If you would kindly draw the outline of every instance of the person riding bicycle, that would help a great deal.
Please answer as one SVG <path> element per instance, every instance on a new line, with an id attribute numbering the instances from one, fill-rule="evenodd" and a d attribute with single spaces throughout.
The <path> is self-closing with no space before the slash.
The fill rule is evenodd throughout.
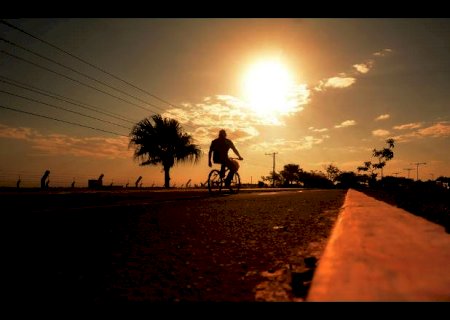
<path id="1" fill-rule="evenodd" d="M 226 131 L 222 129 L 219 132 L 218 138 L 214 139 L 211 143 L 208 156 L 208 163 L 209 167 L 212 167 L 211 156 L 213 156 L 214 163 L 221 164 L 220 176 L 223 178 L 225 171 L 226 166 L 230 169 L 228 174 L 225 180 L 225 186 L 229 187 L 233 178 L 234 174 L 238 169 L 238 165 L 237 165 L 229 158 L 228 153 L 229 149 L 232 149 L 235 154 L 239 157 L 239 160 L 243 160 L 243 159 L 231 140 L 226 138 Z"/>

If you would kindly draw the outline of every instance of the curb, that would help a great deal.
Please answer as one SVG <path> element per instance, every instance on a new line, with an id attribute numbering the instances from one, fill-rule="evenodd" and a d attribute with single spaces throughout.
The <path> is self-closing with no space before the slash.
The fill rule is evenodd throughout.
<path id="1" fill-rule="evenodd" d="M 306 301 L 450 301 L 450 273 L 448 269 L 450 265 L 450 237 L 441 226 L 414 215 L 404 210 L 379 201 L 353 189 L 348 189 L 343 208 L 332 231 L 331 235 L 314 275 Z"/>

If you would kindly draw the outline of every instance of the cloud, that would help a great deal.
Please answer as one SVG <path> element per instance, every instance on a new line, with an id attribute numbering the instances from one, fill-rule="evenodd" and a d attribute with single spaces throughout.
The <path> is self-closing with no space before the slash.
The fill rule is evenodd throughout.
<path id="1" fill-rule="evenodd" d="M 340 76 L 335 76 L 337 77 L 332 77 L 325 80 L 321 80 L 319 83 L 315 88 L 316 91 L 322 91 L 327 88 L 337 88 L 341 89 L 342 88 L 346 88 L 352 85 L 356 82 L 356 78 L 352 77 Z"/>
<path id="2" fill-rule="evenodd" d="M 381 115 L 376 118 L 375 117 L 375 121 L 385 120 L 390 118 L 390 115 L 388 114 L 383 114 Z"/>
<path id="3" fill-rule="evenodd" d="M 38 150 L 46 154 L 57 155 L 70 155 L 78 157 L 103 158 L 115 159 L 116 158 L 132 158 L 133 151 L 128 149 L 128 137 L 85 137 L 81 138 L 60 134 L 50 134 L 46 135 L 42 134 L 37 131 L 30 128 L 21 127 L 15 128 L 0 124 L 0 137 L 14 139 L 23 140 L 31 143 L 33 149 Z"/>
<path id="4" fill-rule="evenodd" d="M 314 145 L 321 144 L 326 139 L 330 136 L 325 135 L 319 138 L 311 136 L 306 136 L 299 140 L 276 139 L 272 141 L 266 141 L 250 146 L 251 151 L 263 152 L 272 149 L 276 150 L 280 152 L 288 152 L 300 150 L 305 150 L 312 149 Z"/>
<path id="5" fill-rule="evenodd" d="M 10 138 L 14 139 L 25 140 L 29 138 L 29 137 L 33 135 L 37 135 L 37 132 L 32 130 L 31 128 L 20 127 L 16 128 L 11 127 L 1 124 L 0 125 L 0 137 L 3 138 Z"/>
<path id="6" fill-rule="evenodd" d="M 314 132 L 325 132 L 329 130 L 327 128 L 317 129 L 319 128 L 309 127 L 308 129 Z"/>
<path id="7" fill-rule="evenodd" d="M 399 130 L 414 129 L 420 128 L 423 125 L 420 123 L 407 123 L 409 124 L 398 125 L 393 127 L 393 129 Z"/>
<path id="8" fill-rule="evenodd" d="M 384 137 L 390 134 L 390 132 L 386 130 L 381 129 L 377 129 L 377 130 L 372 131 L 373 136 Z"/>
<path id="9" fill-rule="evenodd" d="M 280 125 L 280 123 L 275 123 L 269 119 L 262 119 L 258 117 L 253 117 L 249 108 L 240 100 L 234 97 L 225 95 L 218 95 L 214 97 L 207 97 L 200 103 L 193 104 L 185 103 L 183 108 L 175 108 L 167 110 L 162 116 L 176 119 L 187 129 L 192 127 L 194 134 L 195 142 L 201 145 L 209 145 L 212 139 L 216 138 L 220 129 L 226 128 L 229 137 L 235 140 L 234 133 L 238 135 L 240 140 L 246 140 L 258 136 L 259 132 L 255 126 L 262 125 Z"/>
<path id="10" fill-rule="evenodd" d="M 283 118 L 302 111 L 304 105 L 308 104 L 310 100 L 310 91 L 306 85 L 297 85 L 291 89 L 288 99 L 288 108 L 284 110 L 277 110 L 269 114 L 265 113 L 263 116 L 248 105 L 245 101 L 229 95 L 219 95 L 204 98 L 202 102 L 193 104 L 185 103 L 182 108 L 175 108 L 167 110 L 163 115 L 165 117 L 175 118 L 187 129 L 192 128 L 196 142 L 201 145 L 209 145 L 212 139 L 216 138 L 219 130 L 224 128 L 227 130 L 228 136 L 234 140 L 241 141 L 251 140 L 259 135 L 258 126 L 284 126 Z"/>
<path id="11" fill-rule="evenodd" d="M 369 72 L 373 66 L 374 62 L 373 60 L 368 60 L 367 62 L 358 64 L 354 64 L 353 66 L 356 70 L 356 71 L 360 73 L 365 74 Z"/>
<path id="12" fill-rule="evenodd" d="M 410 141 L 414 139 L 427 138 L 435 138 L 450 137 L 450 123 L 445 121 L 444 122 L 440 122 L 425 128 L 417 129 L 419 127 L 414 127 L 415 130 L 411 132 L 393 137 L 396 141 L 401 142 L 406 142 Z M 412 128 L 411 126 L 406 129 Z"/>
<path id="13" fill-rule="evenodd" d="M 420 129 L 418 131 L 419 135 L 423 136 L 438 137 L 445 137 L 450 136 L 450 123 L 446 122 L 441 122 L 426 128 Z"/>
<path id="14" fill-rule="evenodd" d="M 344 71 L 337 76 L 332 77 L 321 80 L 318 83 L 314 88 L 315 91 L 320 92 L 324 91 L 328 88 L 340 88 L 340 89 L 349 87 L 355 83 L 357 79 L 352 76 L 348 76 Z M 365 74 L 369 72 L 373 68 L 375 61 L 371 59 L 369 59 L 364 62 L 351 65 L 353 68 L 350 74 L 355 75 Z M 392 52 L 392 49 L 385 48 L 378 52 L 373 53 L 373 55 L 378 56 L 384 56 Z"/>
<path id="15" fill-rule="evenodd" d="M 343 121 L 341 124 L 333 126 L 336 128 L 341 128 L 355 125 L 356 123 L 356 121 L 354 120 L 345 120 L 347 121 Z"/>
<path id="16" fill-rule="evenodd" d="M 393 50 L 388 48 L 384 49 L 383 49 L 380 51 L 373 53 L 374 56 L 382 56 L 382 57 L 387 55 L 393 52 Z"/>

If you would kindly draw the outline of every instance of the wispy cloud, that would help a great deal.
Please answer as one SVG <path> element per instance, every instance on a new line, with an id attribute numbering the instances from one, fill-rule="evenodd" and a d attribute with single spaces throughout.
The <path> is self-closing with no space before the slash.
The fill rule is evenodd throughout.
<path id="1" fill-rule="evenodd" d="M 372 149 L 373 148 L 369 147 L 365 146 L 349 146 L 329 147 L 323 147 L 323 151 L 324 150 L 328 152 L 332 152 L 338 154 L 360 153 L 364 153 L 364 154 L 371 151 Z"/>
<path id="2" fill-rule="evenodd" d="M 186 129 L 193 128 L 195 135 L 196 142 L 202 145 L 208 145 L 212 139 L 216 137 L 220 129 L 226 128 L 228 135 L 233 137 L 236 141 L 235 134 L 239 135 L 239 139 L 244 140 L 250 139 L 259 135 L 259 132 L 255 126 L 262 125 L 280 125 L 279 122 L 252 116 L 251 110 L 240 100 L 234 97 L 225 95 L 216 95 L 218 96 L 204 98 L 202 103 L 191 104 L 187 103 L 182 106 L 185 108 L 176 108 L 170 109 L 163 114 L 163 116 L 177 119 Z"/>
<path id="3" fill-rule="evenodd" d="M 339 124 L 334 126 L 336 128 L 340 128 L 347 127 L 351 126 L 356 125 L 356 121 L 354 120 L 346 120 Z"/>
<path id="4" fill-rule="evenodd" d="M 390 132 L 386 130 L 380 129 L 376 129 L 378 130 L 373 130 L 372 133 L 374 136 L 383 137 L 384 137 L 390 134 Z"/>
<path id="5" fill-rule="evenodd" d="M 132 150 L 128 150 L 128 143 L 129 141 L 127 137 L 115 137 L 111 138 L 105 137 L 87 137 L 79 138 L 61 134 L 42 134 L 37 131 L 30 128 L 22 127 L 15 128 L 0 124 L 0 137 L 27 141 L 31 144 L 33 149 L 52 155 L 70 155 L 78 157 L 103 158 L 113 159 L 118 158 L 132 158 Z"/>
<path id="6" fill-rule="evenodd" d="M 315 145 L 321 144 L 326 139 L 330 137 L 325 135 L 319 138 L 311 136 L 306 136 L 299 140 L 295 140 L 277 139 L 270 141 L 266 141 L 250 146 L 250 150 L 259 152 L 263 152 L 267 150 L 277 150 L 281 152 L 286 152 L 300 150 L 311 149 Z"/>
<path id="7" fill-rule="evenodd" d="M 362 74 L 366 74 L 367 73 L 372 69 L 374 62 L 373 60 L 368 60 L 368 61 L 363 63 L 355 64 L 353 66 L 356 70 L 358 72 Z"/>
<path id="8" fill-rule="evenodd" d="M 234 140 L 243 141 L 251 139 L 259 135 L 258 126 L 284 126 L 283 118 L 302 111 L 304 107 L 310 100 L 310 91 L 306 85 L 298 85 L 290 91 L 289 102 L 289 108 L 285 110 L 274 111 L 274 113 L 263 117 L 256 111 L 243 101 L 235 97 L 228 95 L 219 95 L 204 98 L 202 102 L 193 104 L 187 103 L 183 104 L 183 108 L 176 108 L 170 109 L 163 114 L 164 117 L 176 118 L 181 124 L 187 128 L 192 128 L 195 133 L 196 142 L 202 145 L 208 145 L 212 138 L 217 137 L 218 131 L 223 128 L 226 128 L 229 136 L 232 136 Z"/>
<path id="9" fill-rule="evenodd" d="M 375 56 L 385 56 L 393 52 L 393 50 L 388 48 L 386 48 L 372 54 Z"/>
<path id="10" fill-rule="evenodd" d="M 100 158 L 106 158 L 110 159 L 121 158 L 132 158 L 132 150 L 128 150 L 128 143 L 129 141 L 127 137 L 110 138 L 100 137 L 77 138 L 63 135 L 52 134 L 33 141 L 34 145 L 33 148 L 51 154 L 57 155 L 68 154 L 79 157 Z"/>
<path id="11" fill-rule="evenodd" d="M 368 59 L 364 62 L 358 63 L 352 65 L 352 71 L 347 73 L 343 72 L 336 76 L 320 80 L 314 88 L 315 91 L 320 92 L 324 91 L 329 88 L 339 88 L 337 89 L 347 88 L 351 86 L 356 82 L 357 78 L 353 77 L 359 75 L 368 73 L 374 66 L 375 62 L 373 59 Z M 386 48 L 372 54 L 375 56 L 385 56 L 393 51 L 391 49 Z"/>
<path id="12" fill-rule="evenodd" d="M 376 119 L 375 117 L 375 121 L 385 120 L 390 118 L 390 115 L 388 114 L 381 114 L 383 115 L 379 115 Z"/>
<path id="13" fill-rule="evenodd" d="M 394 126 L 393 129 L 397 130 L 401 130 L 416 129 L 422 127 L 422 124 L 420 123 L 407 123 L 409 124 L 405 124 Z"/>
<path id="14" fill-rule="evenodd" d="M 14 139 L 25 140 L 29 138 L 30 136 L 34 135 L 38 135 L 37 131 L 35 131 L 30 128 L 20 127 L 16 128 L 7 126 L 2 124 L 0 124 L 0 137 L 3 138 L 10 138 Z"/>
<path id="15" fill-rule="evenodd" d="M 355 83 L 357 78 L 345 76 L 335 76 L 337 77 L 333 77 L 323 80 L 319 81 L 319 83 L 314 89 L 317 91 L 322 91 L 327 88 L 338 88 L 340 89 L 349 87 Z"/>
<path id="16" fill-rule="evenodd" d="M 314 132 L 325 132 L 329 130 L 326 128 L 322 128 L 320 129 L 312 127 L 309 127 L 308 129 Z"/>
<path id="17" fill-rule="evenodd" d="M 441 122 L 426 128 L 418 129 L 418 133 L 423 136 L 438 137 L 445 137 L 450 136 L 450 123 L 446 122 Z"/>
<path id="18" fill-rule="evenodd" d="M 411 132 L 393 137 L 396 141 L 401 142 L 407 142 L 415 139 L 426 138 L 435 138 L 450 137 L 450 123 L 445 121 L 444 122 L 440 122 L 424 128 L 418 129 L 414 127 L 415 130 Z"/>

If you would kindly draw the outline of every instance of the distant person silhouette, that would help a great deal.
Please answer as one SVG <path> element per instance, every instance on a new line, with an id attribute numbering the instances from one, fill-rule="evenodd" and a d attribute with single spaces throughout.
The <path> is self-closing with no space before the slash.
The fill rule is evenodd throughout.
<path id="1" fill-rule="evenodd" d="M 98 179 L 98 186 L 103 186 L 103 180 L 104 174 L 101 174 Z"/>
<path id="2" fill-rule="evenodd" d="M 143 176 L 139 176 L 135 183 L 135 187 L 138 188 L 140 181 L 141 183 L 142 177 Z M 142 186 L 142 183 L 141 184 Z"/>
<path id="3" fill-rule="evenodd" d="M 227 166 L 230 170 L 225 180 L 225 186 L 229 187 L 233 178 L 234 174 L 238 169 L 238 168 L 230 158 L 229 159 L 228 152 L 231 148 L 235 154 L 239 157 L 239 160 L 243 160 L 243 159 L 231 140 L 226 138 L 227 135 L 225 130 L 221 129 L 218 138 L 214 139 L 211 143 L 208 155 L 208 163 L 209 167 L 212 167 L 211 156 L 214 163 L 222 164 L 221 165 L 220 175 L 222 178 L 225 174 L 225 169 Z"/>
<path id="4" fill-rule="evenodd" d="M 48 170 L 47 169 L 41 179 L 41 189 L 44 189 L 48 187 L 49 181 L 47 181 L 48 177 L 49 177 L 50 171 Z"/>

